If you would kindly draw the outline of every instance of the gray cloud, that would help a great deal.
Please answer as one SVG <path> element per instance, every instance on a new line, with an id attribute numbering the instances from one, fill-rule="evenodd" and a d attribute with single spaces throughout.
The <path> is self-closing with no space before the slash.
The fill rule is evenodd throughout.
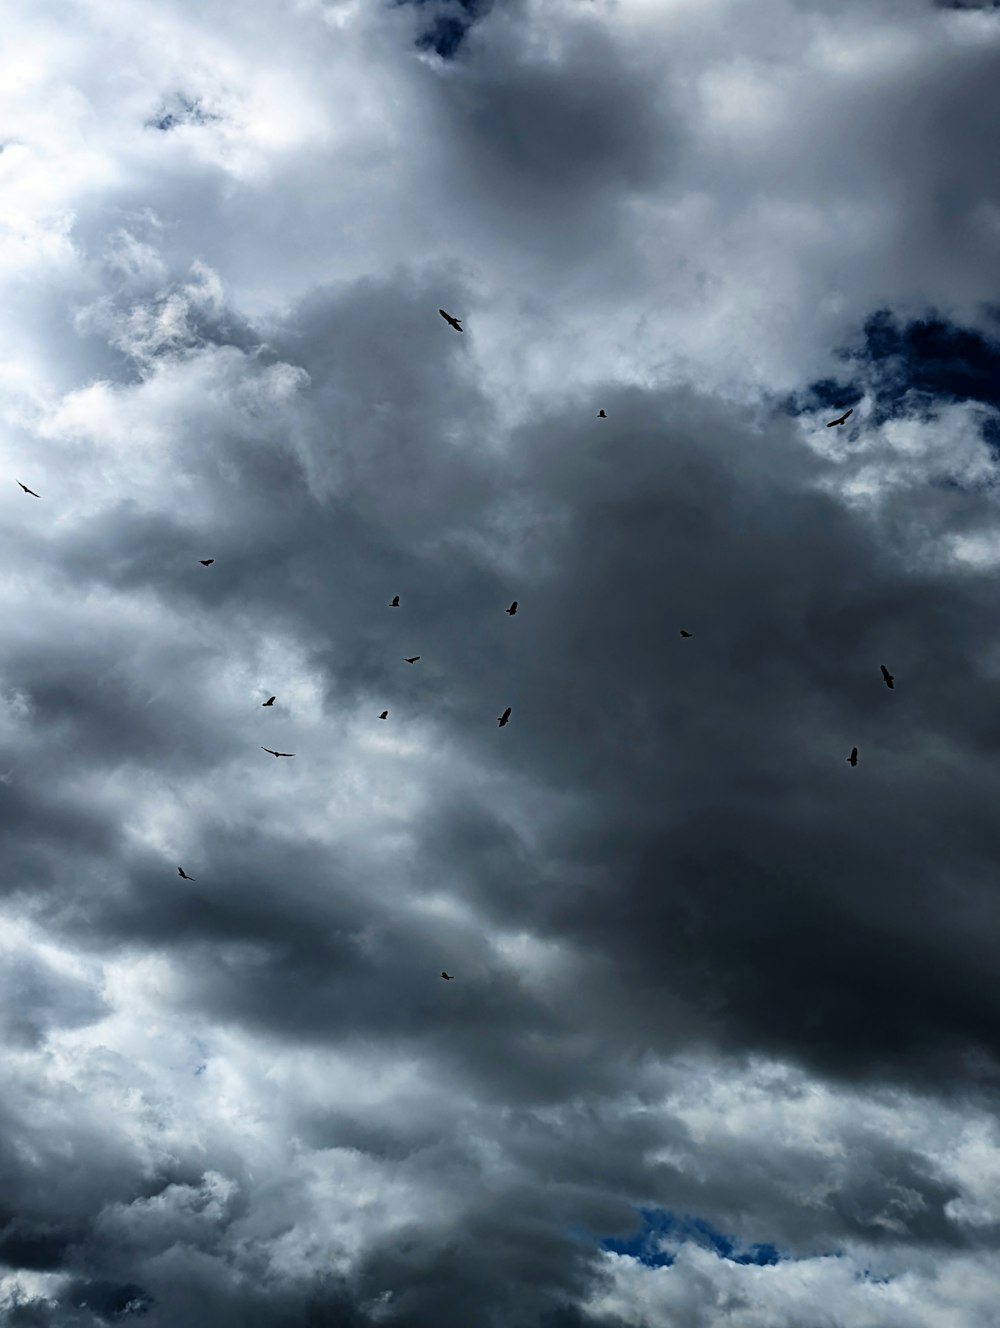
<path id="1" fill-rule="evenodd" d="M 12 116 L 13 258 L 5 260 L 4 403 L 10 430 L 0 757 L 3 886 L 0 1303 L 12 1324 L 460 1324 L 574 1328 L 650 1323 L 988 1323 L 996 1297 L 998 1004 L 994 988 L 997 757 L 992 399 L 904 391 L 917 351 L 893 368 L 892 411 L 881 408 L 869 321 L 876 310 L 987 330 L 997 173 L 981 133 L 995 102 L 996 20 L 917 5 L 764 5 L 750 22 L 731 5 L 549 3 L 484 11 L 448 61 L 421 51 L 413 8 L 161 6 L 150 34 L 37 9 L 15 34 L 56 51 Z M 658 1268 L 600 1243 L 633 1239 L 643 1209 L 679 1215 Z M 843 431 L 803 407 L 850 374 L 856 413 Z M 729 1258 L 703 1231 L 778 1252 L 766 1267 Z M 441 305 L 465 319 L 461 337 L 437 316 Z"/>

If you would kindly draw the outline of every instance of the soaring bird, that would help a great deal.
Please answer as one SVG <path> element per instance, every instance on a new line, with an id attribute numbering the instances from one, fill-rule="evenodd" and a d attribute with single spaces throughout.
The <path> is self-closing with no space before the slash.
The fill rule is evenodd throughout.
<path id="1" fill-rule="evenodd" d="M 392 607 L 399 607 L 399 596 L 397 595 L 393 597 L 393 598 L 389 606 Z"/>
<path id="2" fill-rule="evenodd" d="M 853 413 L 853 408 L 846 410 L 846 413 L 839 418 L 828 422 L 827 427 L 832 427 L 838 425 L 843 425 L 848 417 Z"/>
<path id="3" fill-rule="evenodd" d="M 511 712 L 511 708 L 509 705 L 503 713 L 501 717 L 498 717 L 498 722 L 500 728 L 506 725 L 509 719 Z"/>
<path id="4" fill-rule="evenodd" d="M 455 975 L 449 975 L 443 971 L 441 973 L 441 977 L 446 980 L 453 980 Z"/>
<path id="5" fill-rule="evenodd" d="M 414 657 L 404 658 L 404 662 L 412 664 L 418 661 L 422 657 Z"/>
<path id="6" fill-rule="evenodd" d="M 25 493 L 40 499 L 40 495 L 29 489 L 29 488 L 19 481 L 16 481 Z"/>
<path id="7" fill-rule="evenodd" d="M 855 745 L 852 749 L 851 755 L 847 760 L 853 767 L 857 765 L 858 761 L 858 749 Z"/>
<path id="8" fill-rule="evenodd" d="M 880 668 L 885 682 L 888 688 L 892 689 L 894 685 L 894 675 L 891 675 L 884 664 L 880 666 Z"/>
<path id="9" fill-rule="evenodd" d="M 272 706 L 276 698 L 275 696 L 271 696 L 268 700 L 261 704 L 263 705 L 261 706 L 268 707 Z"/>
<path id="10" fill-rule="evenodd" d="M 290 753 L 283 753 L 262 747 L 262 749 L 276 757 L 291 757 L 296 754 Z"/>
<path id="11" fill-rule="evenodd" d="M 215 559 L 209 559 L 205 560 L 199 560 L 201 564 L 207 567 L 213 564 Z"/>
<path id="12" fill-rule="evenodd" d="M 181 867 L 176 868 L 180 877 L 185 880 L 192 881 L 194 880 L 194 878 L 190 878 L 184 871 Z"/>
<path id="13" fill-rule="evenodd" d="M 516 614 L 518 607 L 518 601 L 514 600 L 506 611 L 507 615 L 513 616 Z"/>
<path id="14" fill-rule="evenodd" d="M 451 327 L 460 332 L 464 331 L 458 318 L 454 318 L 441 308 L 439 311 L 440 315 L 448 322 Z"/>
<path id="15" fill-rule="evenodd" d="M 388 714 L 388 710 L 384 710 L 379 716 L 379 719 L 383 720 L 387 719 Z"/>
<path id="16" fill-rule="evenodd" d="M 598 418 L 607 418 L 605 410 L 603 408 L 599 410 Z"/>
<path id="17" fill-rule="evenodd" d="M 693 634 L 681 628 L 680 632 L 681 638 L 690 638 Z"/>

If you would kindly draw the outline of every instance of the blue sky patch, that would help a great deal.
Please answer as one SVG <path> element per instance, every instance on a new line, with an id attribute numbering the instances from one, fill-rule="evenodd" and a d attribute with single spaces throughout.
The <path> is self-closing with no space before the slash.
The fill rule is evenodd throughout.
<path id="1" fill-rule="evenodd" d="M 396 0 L 400 4 L 413 4 L 428 12 L 426 20 L 417 38 L 417 47 L 422 50 L 432 49 L 444 59 L 453 58 L 473 23 L 487 14 L 492 7 L 493 0 L 447 0 L 446 4 L 438 0 Z"/>
<path id="2" fill-rule="evenodd" d="M 666 1240 L 675 1245 L 685 1242 L 692 1242 L 711 1250 L 721 1257 L 736 1263 L 762 1266 L 776 1264 L 781 1260 L 777 1248 L 769 1242 L 740 1247 L 735 1239 L 717 1231 L 708 1223 L 701 1219 L 675 1215 L 665 1210 L 653 1209 L 639 1209 L 643 1224 L 641 1232 L 626 1240 L 608 1238 L 601 1241 L 601 1247 L 617 1254 L 627 1255 L 651 1267 L 671 1266 L 675 1256 L 659 1247 Z"/>
<path id="3" fill-rule="evenodd" d="M 826 408 L 835 413 L 857 405 L 866 391 L 874 397 L 874 407 L 868 422 L 876 426 L 899 415 L 930 414 L 938 403 L 973 401 L 998 414 L 983 420 L 983 435 L 995 451 L 1000 445 L 1000 318 L 996 338 L 953 324 L 932 312 L 927 318 L 903 322 L 883 308 L 865 320 L 861 345 L 840 348 L 838 355 L 847 368 L 844 379 L 827 378 L 813 383 L 805 392 L 788 398 L 785 405 L 792 415 Z"/>

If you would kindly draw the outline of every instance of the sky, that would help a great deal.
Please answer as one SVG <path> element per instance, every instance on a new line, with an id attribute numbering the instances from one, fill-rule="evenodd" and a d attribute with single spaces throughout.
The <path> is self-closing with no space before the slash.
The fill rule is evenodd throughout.
<path id="1" fill-rule="evenodd" d="M 993 1328 L 1000 1293 L 1000 486 L 1000 8 L 961 0 L 151 0 L 141 19 L 113 0 L 41 0 L 7 9 L 0 63 L 0 580 L 0 1321 L 21 1328 L 822 1328 Z"/>

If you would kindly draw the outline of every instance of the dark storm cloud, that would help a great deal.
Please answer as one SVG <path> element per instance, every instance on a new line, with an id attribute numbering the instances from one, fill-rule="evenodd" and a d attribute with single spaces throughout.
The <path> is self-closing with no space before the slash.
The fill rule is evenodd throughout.
<path id="1" fill-rule="evenodd" d="M 818 456 L 782 411 L 647 372 L 656 332 L 613 332 L 571 293 L 620 266 L 638 290 L 651 271 L 632 262 L 642 246 L 665 253 L 656 207 L 683 211 L 697 195 L 741 223 L 737 195 L 826 202 L 832 165 L 845 164 L 870 124 L 902 259 L 958 237 L 997 179 L 979 114 L 992 111 L 989 51 L 969 47 L 844 90 L 817 57 L 820 94 L 781 141 L 744 149 L 734 126 L 759 110 L 737 78 L 699 88 L 718 44 L 783 41 L 773 59 L 792 61 L 819 29 L 798 28 L 799 6 L 766 9 L 766 24 L 685 27 L 670 7 L 686 82 L 644 51 L 641 25 L 626 5 L 619 25 L 598 9 L 464 6 L 432 39 L 448 60 L 419 60 L 345 5 L 319 6 L 278 30 L 257 15 L 205 12 L 216 23 L 203 63 L 169 66 L 131 104 L 127 144 L 108 160 L 155 153 L 84 198 L 72 233 L 82 268 L 45 292 L 29 334 L 52 332 L 55 366 L 14 423 L 49 468 L 42 504 L 13 493 L 4 550 L 11 602 L 3 653 L 5 903 L 20 928 L 0 962 L 6 1056 L 0 1106 L 0 1261 L 25 1275 L 10 1320 L 66 1327 L 143 1319 L 151 1328 L 345 1324 L 493 1328 L 739 1321 L 740 1305 L 773 1322 L 798 1323 L 808 1312 L 784 1276 L 870 1261 L 896 1278 L 900 1328 L 925 1328 L 914 1307 L 933 1279 L 973 1266 L 997 1241 L 988 1110 L 996 1104 L 996 577 L 949 562 L 937 543 L 959 532 L 994 530 L 989 491 L 941 490 L 928 472 L 853 508 L 835 493 L 849 465 Z M 947 311 L 914 321 L 925 292 L 871 320 L 888 298 L 869 274 L 845 297 L 847 325 L 864 329 L 843 388 L 820 381 L 793 399 L 841 407 L 869 396 L 893 407 L 892 423 L 927 428 L 936 409 L 996 404 L 994 347 Z M 682 1289 L 667 1313 L 653 1291 L 585 1318 L 582 1307 L 624 1284 L 601 1240 L 637 1251 L 642 1209 L 673 1213 L 670 1282 Z M 766 300 L 774 250 L 793 233 L 766 219 L 761 257 L 737 248 L 729 269 L 679 242 L 664 261 L 702 271 L 704 304 L 729 283 L 760 323 L 777 322 Z M 399 97 L 316 111 L 315 143 L 301 128 L 322 89 L 346 72 L 333 58 L 382 60 Z M 247 69 L 225 65 L 230 114 L 193 126 L 215 54 L 246 45 Z M 262 269 L 254 316 L 202 260 Z M 885 440 L 858 410 L 844 436 L 889 466 Z M 506 263 L 521 250 L 539 279 L 520 290 Z M 564 382 L 559 354 L 588 365 L 583 389 Z M 402 205 L 378 181 L 424 177 Z M 640 242 L 625 222 L 637 197 L 650 206 Z M 978 1305 L 971 1278 L 941 1304 Z M 840 252 L 813 279 L 831 297 Z M 275 113 L 302 70 L 303 104 Z M 852 1320 L 821 1288 L 807 1304 Z"/>

